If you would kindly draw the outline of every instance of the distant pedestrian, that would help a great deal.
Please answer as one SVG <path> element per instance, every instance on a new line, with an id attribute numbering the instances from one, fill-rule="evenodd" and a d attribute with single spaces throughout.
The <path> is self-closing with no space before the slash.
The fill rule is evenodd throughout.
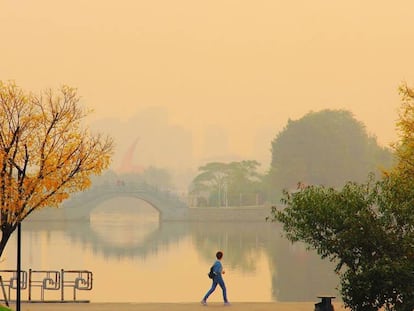
<path id="1" fill-rule="evenodd" d="M 226 306 L 230 305 L 227 298 L 227 293 L 225 284 L 222 276 L 225 272 L 225 271 L 222 266 L 221 260 L 223 256 L 223 252 L 219 250 L 216 254 L 217 259 L 214 263 L 212 269 L 214 275 L 212 279 L 212 285 L 211 287 L 205 295 L 201 302 L 202 305 L 207 305 L 207 300 L 210 295 L 214 292 L 218 284 L 221 287 L 223 296 L 224 304 Z"/>

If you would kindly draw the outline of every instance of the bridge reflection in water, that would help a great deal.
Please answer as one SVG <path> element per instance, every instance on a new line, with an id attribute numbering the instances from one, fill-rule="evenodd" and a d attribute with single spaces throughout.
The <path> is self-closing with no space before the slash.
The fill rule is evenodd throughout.
<path id="1" fill-rule="evenodd" d="M 281 229 L 278 224 L 265 222 L 265 216 L 270 212 L 264 208 L 238 209 L 221 208 L 213 209 L 190 209 L 174 195 L 151 188 L 134 185 L 127 185 L 120 187 L 99 187 L 78 196 L 64 205 L 64 209 L 58 209 L 45 218 L 39 213 L 40 217 L 33 217 L 24 223 L 23 232 L 33 237 L 37 231 L 60 232 L 70 241 L 69 249 L 73 245 L 81 244 L 83 249 L 91 249 L 97 261 L 101 258 L 110 261 L 133 261 L 157 257 L 162 250 L 170 249 L 173 254 L 176 246 L 183 241 L 189 240 L 202 261 L 210 263 L 217 249 L 222 249 L 226 254 L 225 263 L 231 270 L 254 274 L 259 268 L 258 255 L 263 253 L 267 257 L 270 285 L 271 299 L 277 301 L 314 301 L 316 297 L 322 293 L 331 293 L 338 296 L 335 290 L 338 284 L 338 277 L 333 273 L 334 265 L 328 261 L 323 261 L 313 252 L 306 251 L 302 244 L 291 244 L 281 236 Z M 103 277 L 108 286 L 114 286 L 108 278 Z M 193 272 L 203 276 L 204 270 Z M 190 264 L 183 259 L 183 266 Z M 61 254 L 48 254 L 48 256 L 58 256 Z"/>
<path id="2" fill-rule="evenodd" d="M 155 221 L 153 217 L 149 225 L 141 221 L 134 221 L 129 210 L 122 214 L 114 215 L 113 212 L 108 211 L 109 218 L 96 222 L 92 213 L 91 221 L 82 221 L 50 222 L 46 224 L 38 221 L 32 221 L 25 224 L 24 230 L 34 233 L 38 230 L 61 230 L 74 243 L 80 243 L 85 248 L 91 248 L 97 255 L 109 260 L 113 258 L 118 260 L 125 259 L 147 258 L 156 255 L 159 251 L 173 247 L 183 240 L 189 238 L 195 246 L 200 257 L 209 263 L 217 249 L 222 249 L 226 253 L 225 264 L 231 269 L 236 269 L 249 273 L 254 272 L 257 268 L 256 254 L 263 252 L 268 257 L 271 285 L 271 291 L 272 299 L 276 301 L 312 301 L 322 293 L 334 293 L 338 283 L 338 278 L 333 272 L 333 264 L 322 260 L 313 252 L 306 251 L 302 244 L 291 245 L 286 239 L 282 238 L 279 225 L 263 221 L 237 222 L 175 222 Z M 117 226 L 110 219 L 116 219 L 115 223 L 128 222 Z M 143 202 L 136 199 L 134 204 L 138 205 Z M 126 231 L 130 238 L 125 241 Z M 114 206 L 114 202 L 108 201 L 108 204 Z M 121 204 L 117 203 L 117 211 Z"/>

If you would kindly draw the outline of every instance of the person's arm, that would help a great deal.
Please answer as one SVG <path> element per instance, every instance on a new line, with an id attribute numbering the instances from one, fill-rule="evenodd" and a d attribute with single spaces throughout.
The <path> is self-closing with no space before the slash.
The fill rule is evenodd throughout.
<path id="1" fill-rule="evenodd" d="M 218 261 L 218 274 L 224 274 L 225 272 L 222 265 L 220 261 Z"/>
<path id="2" fill-rule="evenodd" d="M 220 275 L 222 272 L 222 267 L 221 263 L 217 260 L 214 264 L 214 266 L 213 270 L 216 275 Z"/>

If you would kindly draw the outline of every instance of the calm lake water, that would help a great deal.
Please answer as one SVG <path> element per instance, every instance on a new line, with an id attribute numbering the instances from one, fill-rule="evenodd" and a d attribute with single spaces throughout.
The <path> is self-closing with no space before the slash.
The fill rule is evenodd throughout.
<path id="1" fill-rule="evenodd" d="M 61 223 L 27 222 L 22 223 L 22 270 L 90 270 L 93 274 L 93 287 L 91 291 L 78 292 L 77 298 L 90 300 L 92 302 L 190 302 L 199 301 L 212 284 L 207 275 L 217 250 L 224 250 L 223 266 L 226 271 L 224 276 L 230 301 L 281 301 L 285 302 L 318 301 L 317 296 L 323 294 L 332 294 L 337 296 L 338 277 L 333 273 L 333 264 L 327 261 L 322 261 L 315 253 L 307 251 L 301 243 L 292 245 L 280 235 L 280 228 L 277 224 L 264 222 L 228 223 L 193 223 L 159 222 L 156 210 L 139 199 L 120 198 L 115 200 L 109 200 L 99 206 L 93 211 L 90 222 L 69 222 Z M 9 243 L 1 263 L 2 269 L 16 269 L 16 239 L 14 234 Z M 55 291 L 46 291 L 45 299 L 59 299 L 59 293 Z M 222 301 L 220 288 L 211 296 L 210 301 Z M 21 299 L 27 299 L 27 290 L 23 290 Z M 33 293 L 34 298 L 40 299 L 39 293 Z"/>

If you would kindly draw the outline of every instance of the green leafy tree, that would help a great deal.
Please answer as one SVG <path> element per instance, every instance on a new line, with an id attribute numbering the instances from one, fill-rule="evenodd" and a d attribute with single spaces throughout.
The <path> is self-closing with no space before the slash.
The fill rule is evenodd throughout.
<path id="1" fill-rule="evenodd" d="M 341 110 L 323 110 L 319 112 L 311 112 L 300 119 L 295 121 L 289 120 L 287 125 L 272 142 L 272 160 L 270 169 L 266 180 L 273 193 L 280 194 L 283 188 L 294 189 L 298 181 L 307 184 L 317 184 L 336 187 L 343 186 L 345 182 L 349 180 L 363 182 L 369 172 L 379 172 L 383 168 L 389 168 L 392 164 L 392 154 L 388 149 L 378 146 L 375 137 L 369 136 L 363 124 L 355 119 L 349 111 Z"/>
<path id="2" fill-rule="evenodd" d="M 282 223 L 286 237 L 292 242 L 303 241 L 310 249 L 315 249 L 322 258 L 328 258 L 338 264 L 335 271 L 340 275 L 342 297 L 345 305 L 353 310 L 377 310 L 382 307 L 398 310 L 412 310 L 414 306 L 413 294 L 414 272 L 414 215 L 412 211 L 414 200 L 414 188 L 396 175 L 391 175 L 379 181 L 375 181 L 373 175 L 365 185 L 349 181 L 341 190 L 322 186 L 303 186 L 293 193 L 285 192 L 282 202 L 286 206 L 283 210 L 272 208 L 273 219 Z"/>
<path id="3" fill-rule="evenodd" d="M 246 161 L 226 163 L 216 162 L 211 162 L 199 168 L 200 173 L 193 179 L 192 186 L 190 194 L 199 197 L 207 197 L 209 202 L 204 202 L 208 205 L 226 206 L 253 205 L 263 202 L 257 200 L 259 193 L 261 196 L 261 200 L 263 200 L 262 182 L 262 177 L 257 171 L 260 164 L 256 161 L 248 160 Z"/>
<path id="4" fill-rule="evenodd" d="M 259 162 L 252 160 L 247 160 L 245 161 L 229 163 L 227 173 L 228 171 L 228 201 L 231 206 L 246 205 L 255 205 L 262 204 L 264 199 L 263 182 L 263 176 L 258 171 L 260 164 Z"/>
<path id="5" fill-rule="evenodd" d="M 189 194 L 196 195 L 202 195 L 206 196 L 210 199 L 217 204 L 218 208 L 223 205 L 223 200 L 226 182 L 227 173 L 227 169 L 228 165 L 224 163 L 216 162 L 211 162 L 199 168 L 200 173 L 195 177 L 192 183 L 192 188 Z"/>
<path id="6" fill-rule="evenodd" d="M 345 305 L 353 310 L 360 311 L 378 310 L 383 307 L 387 310 L 410 311 L 414 310 L 414 214 L 412 210 L 414 203 L 414 91 L 405 84 L 399 88 L 403 103 L 401 107 L 400 116 L 397 126 L 400 133 L 400 141 L 394 145 L 398 162 L 390 171 L 384 173 L 379 180 L 372 173 L 367 183 L 347 182 L 341 189 L 319 185 L 300 185 L 296 192 L 284 191 L 281 209 L 272 207 L 272 220 L 282 222 L 286 238 L 293 242 L 302 241 L 310 248 L 315 249 L 322 258 L 327 258 L 336 263 L 336 271 L 340 276 L 340 289 Z"/>

